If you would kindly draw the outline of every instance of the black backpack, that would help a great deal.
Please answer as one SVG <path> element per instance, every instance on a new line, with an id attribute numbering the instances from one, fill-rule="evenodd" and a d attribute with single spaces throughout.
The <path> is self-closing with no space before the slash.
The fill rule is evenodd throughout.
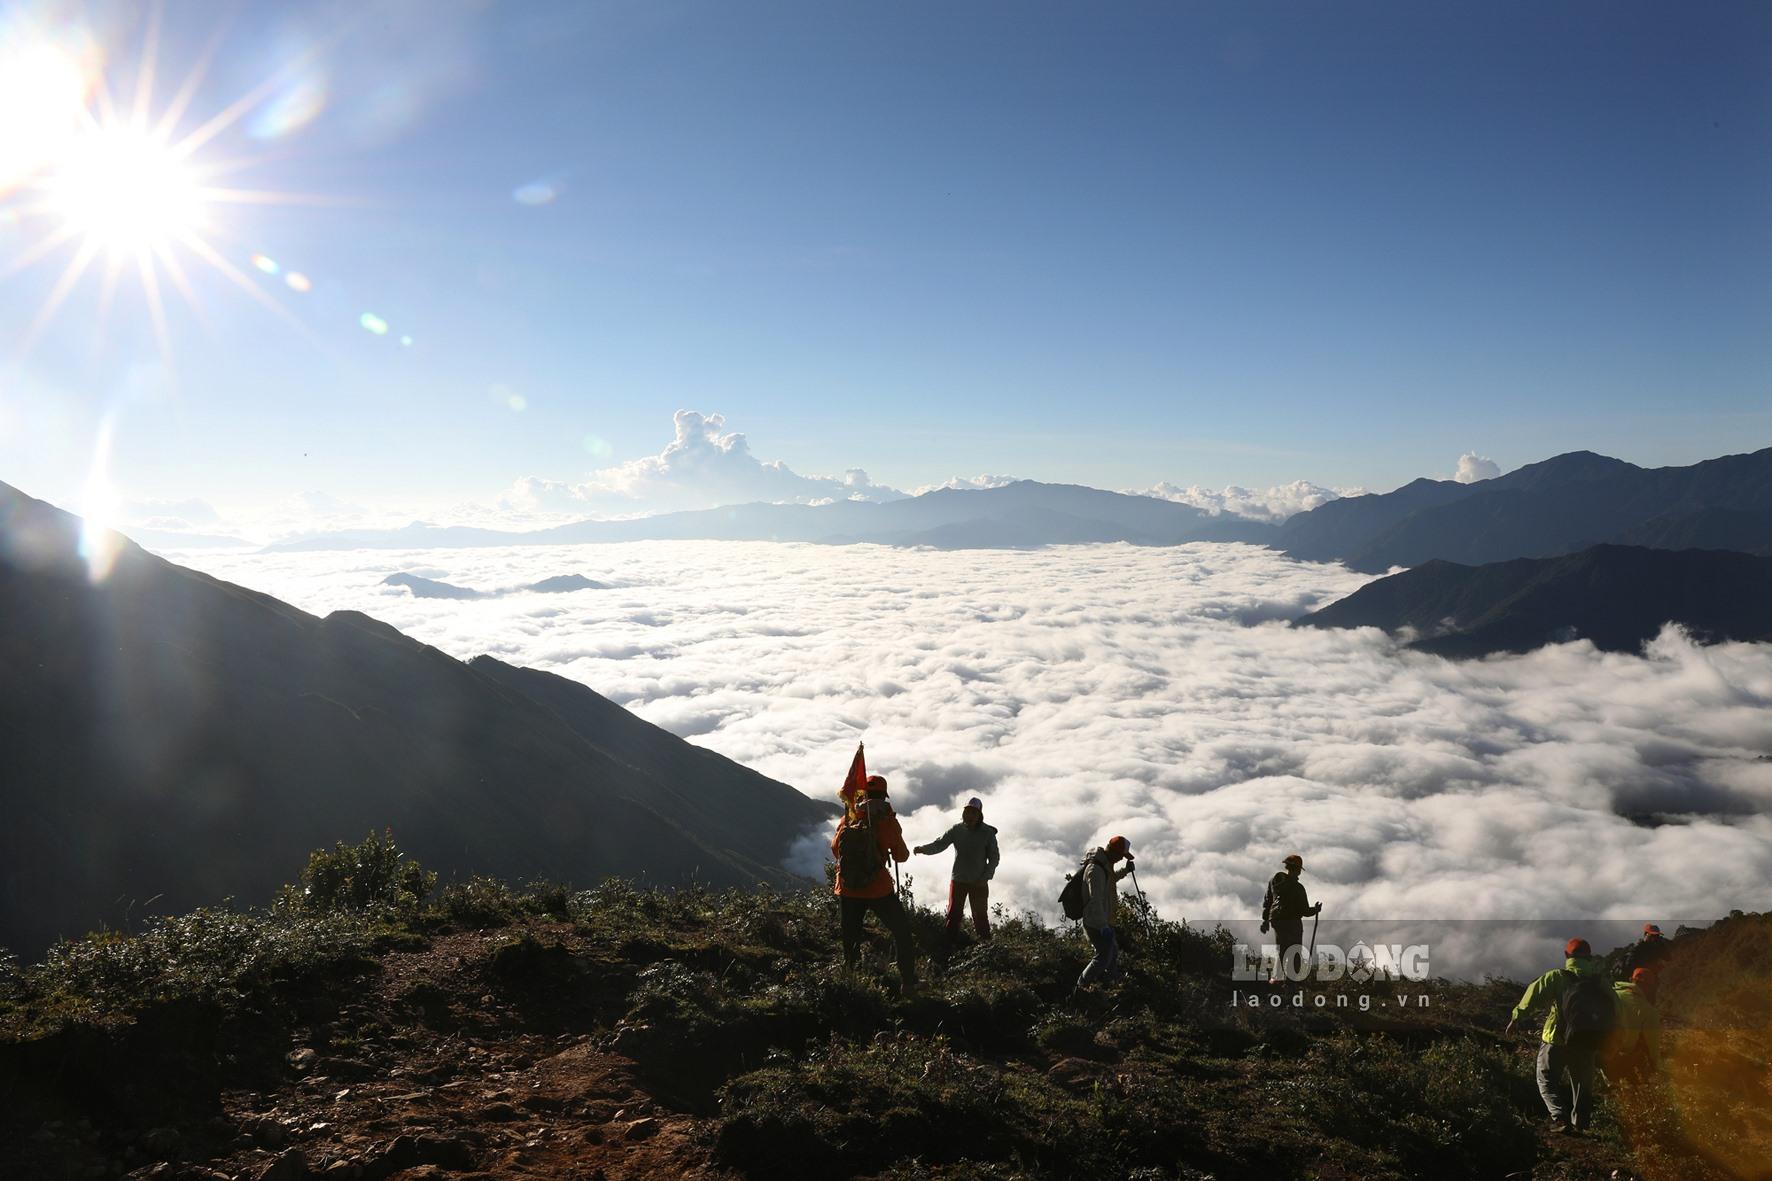
<path id="1" fill-rule="evenodd" d="M 1611 984 L 1604 974 L 1575 975 L 1559 999 L 1556 1039 L 1561 1043 L 1593 1044 L 1603 1039 L 1616 1025 L 1616 996 Z"/>
<path id="2" fill-rule="evenodd" d="M 837 872 L 840 884 L 847 889 L 863 889 L 874 879 L 885 863 L 871 821 L 870 804 L 864 804 L 861 809 L 863 819 L 858 823 L 845 824 L 839 836 L 837 858 Z"/>
<path id="3" fill-rule="evenodd" d="M 1084 856 L 1077 871 L 1067 876 L 1067 881 L 1059 896 L 1059 902 L 1066 919 L 1080 920 L 1086 912 L 1090 899 L 1089 874 L 1095 861 L 1094 854 Z"/>

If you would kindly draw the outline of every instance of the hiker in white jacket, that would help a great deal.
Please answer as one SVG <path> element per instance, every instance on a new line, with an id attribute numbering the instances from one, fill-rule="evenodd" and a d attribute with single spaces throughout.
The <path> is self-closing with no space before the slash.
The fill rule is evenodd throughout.
<path id="1" fill-rule="evenodd" d="M 1104 983 L 1120 976 L 1119 952 L 1112 923 L 1117 904 L 1117 882 L 1134 870 L 1130 844 L 1126 837 L 1115 835 L 1103 846 L 1092 851 L 1087 858 L 1088 903 L 1081 921 L 1095 954 L 1078 978 L 1076 987 L 1081 988 L 1098 980 Z M 1116 870 L 1115 863 L 1125 860 L 1125 865 Z"/>

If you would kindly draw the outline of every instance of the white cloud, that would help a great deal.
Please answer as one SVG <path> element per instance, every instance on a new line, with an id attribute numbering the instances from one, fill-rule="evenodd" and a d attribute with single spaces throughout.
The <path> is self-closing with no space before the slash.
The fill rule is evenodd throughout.
<path id="1" fill-rule="evenodd" d="M 562 512 L 575 505 L 581 515 L 627 515 L 707 508 L 747 502 L 817 503 L 840 499 L 883 501 L 902 499 L 905 493 L 872 482 L 864 470 L 852 467 L 839 476 L 800 475 L 779 460 L 765 461 L 754 456 L 743 433 L 725 431 L 724 416 L 679 409 L 674 416 L 675 438 L 657 455 L 644 457 L 594 472 L 588 480 L 576 484 L 532 478 L 518 480 L 503 501 L 507 508 Z"/>
<path id="2" fill-rule="evenodd" d="M 1340 497 L 1365 494 L 1365 488 L 1329 488 L 1299 480 L 1258 491 L 1230 484 L 1219 492 L 1193 484 L 1184 488 L 1165 481 L 1149 489 L 1129 490 L 1132 494 L 1149 496 L 1191 505 L 1214 514 L 1227 514 L 1277 524 L 1298 513 L 1311 510 Z"/>
<path id="3" fill-rule="evenodd" d="M 1459 457 L 1453 479 L 1460 483 L 1472 483 L 1495 478 L 1502 474 L 1500 466 L 1492 459 L 1479 455 L 1474 451 L 1469 451 Z"/>
<path id="4" fill-rule="evenodd" d="M 1290 629 L 1281 621 L 1359 587 L 1364 576 L 1246 546 L 1080 546 L 1028 552 L 650 542 L 525 549 L 202 557 L 200 567 L 317 611 L 359 608 L 462 658 L 484 652 L 572 677 L 700 743 L 823 798 L 836 790 L 858 738 L 866 736 L 871 768 L 888 776 L 912 839 L 927 840 L 975 793 L 1002 831 L 1004 858 L 993 898 L 1052 914 L 1057 887 L 1081 850 L 1116 831 L 1135 842 L 1143 885 L 1165 914 L 1209 921 L 1253 914 L 1281 855 L 1302 850 L 1313 896 L 1328 899 L 1322 938 L 1332 939 L 1333 918 L 1702 918 L 1755 900 L 1772 870 L 1772 765 L 1755 757 L 1771 751 L 1772 645 L 1697 646 L 1670 630 L 1640 656 L 1605 654 L 1580 641 L 1517 657 L 1460 663 L 1403 651 L 1379 632 Z M 379 580 L 410 565 L 460 585 L 507 585 L 570 572 L 621 585 L 609 591 L 464 602 L 413 599 Z M 920 897 L 939 901 L 948 862 L 918 857 L 911 865 Z"/>
<path id="5" fill-rule="evenodd" d="M 982 474 L 973 476 L 959 476 L 951 477 L 945 481 L 918 486 L 913 490 L 912 495 L 921 495 L 927 492 L 939 490 L 972 489 L 991 489 L 1003 487 L 1020 481 L 1020 477 L 996 474 Z"/>

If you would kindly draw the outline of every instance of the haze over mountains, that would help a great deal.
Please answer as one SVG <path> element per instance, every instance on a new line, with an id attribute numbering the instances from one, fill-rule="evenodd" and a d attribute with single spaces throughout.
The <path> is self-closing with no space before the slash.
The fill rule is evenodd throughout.
<path id="1" fill-rule="evenodd" d="M 755 503 L 619 521 L 586 521 L 526 532 L 427 526 L 323 534 L 270 547 L 282 551 L 362 548 L 403 549 L 650 540 L 771 540 L 839 544 L 859 542 L 958 549 L 1117 541 L 1161 546 L 1196 541 L 1236 541 L 1270 545 L 1303 560 L 1340 561 L 1369 574 L 1440 559 L 1470 564 L 1569 553 L 1604 542 L 1670 549 L 1702 547 L 1772 555 L 1772 448 L 1681 467 L 1649 469 L 1584 451 L 1561 455 L 1491 479 L 1469 482 L 1421 479 L 1388 493 L 1340 498 L 1276 525 L 1148 497 L 1024 480 L 990 489 L 943 489 L 886 504 L 843 500 L 817 506 Z"/>
<path id="2" fill-rule="evenodd" d="M 54 937 L 121 921 L 131 908 L 182 909 L 231 896 L 262 903 L 308 850 L 392 825 L 404 847 L 447 874 L 485 873 L 589 882 L 615 874 L 661 884 L 791 883 L 782 861 L 793 841 L 830 811 L 788 787 L 648 724 L 577 683 L 484 658 L 465 664 L 352 610 L 317 618 L 269 597 L 163 561 L 122 540 L 106 578 L 91 579 L 77 519 L 0 484 L 0 772 L 7 822 L 0 830 L 0 944 L 33 953 Z"/>

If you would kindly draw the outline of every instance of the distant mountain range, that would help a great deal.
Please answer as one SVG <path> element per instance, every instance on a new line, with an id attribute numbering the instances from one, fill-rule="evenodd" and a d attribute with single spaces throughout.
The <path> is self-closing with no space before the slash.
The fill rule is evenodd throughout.
<path id="1" fill-rule="evenodd" d="M 610 874 L 663 884 L 791 884 L 782 862 L 792 842 L 833 811 L 798 792 L 648 724 L 576 682 L 479 657 L 467 665 L 354 611 L 314 617 L 269 597 L 163 561 L 123 539 L 109 576 L 94 582 L 79 551 L 79 520 L 0 484 L 0 899 L 0 943 L 31 954 L 55 937 L 121 921 L 130 909 L 183 910 L 230 896 L 262 903 L 311 849 L 392 826 L 402 847 L 447 873 L 548 876 L 585 884 Z"/>
<path id="2" fill-rule="evenodd" d="M 1610 543 L 1669 549 L 1700 547 L 1772 555 L 1772 452 L 1771 448 L 1748 454 L 1727 456 L 1684 467 L 1647 469 L 1589 452 L 1568 453 L 1489 480 L 1467 484 L 1422 479 L 1387 494 L 1343 498 L 1289 519 L 1278 530 L 1272 543 L 1292 556 L 1310 560 L 1338 560 L 1369 574 L 1440 560 L 1476 565 L 1524 557 L 1549 557 Z"/>
<path id="3" fill-rule="evenodd" d="M 1296 621 L 1299 627 L 1377 627 L 1394 633 L 1409 629 L 1417 636 L 1409 647 L 1449 657 L 1473 657 L 1499 652 L 1524 652 L 1544 644 L 1583 638 L 1608 651 L 1636 651 L 1669 621 L 1683 624 L 1704 640 L 1772 641 L 1772 557 L 1708 550 L 1666 550 L 1604 545 L 1553 558 L 1520 559 L 1472 567 L 1437 559 L 1369 584 L 1351 595 Z"/>
<path id="4" fill-rule="evenodd" d="M 569 593 L 582 590 L 607 589 L 608 584 L 589 579 L 577 574 L 555 576 L 525 585 L 486 591 L 456 585 L 409 573 L 403 572 L 384 577 L 381 584 L 406 588 L 414 598 L 457 599 L 479 599 L 496 598 L 515 593 Z"/>
<path id="5" fill-rule="evenodd" d="M 944 548 L 1015 548 L 1064 543 L 1117 541 L 1166 546 L 1194 540 L 1266 542 L 1273 536 L 1273 526 L 1230 516 L 1213 516 L 1194 507 L 1152 497 L 1121 494 L 1079 486 L 1020 481 L 994 489 L 943 489 L 888 503 L 839 501 L 817 506 L 755 503 L 616 521 L 583 521 L 536 531 L 518 532 L 413 524 L 401 529 L 331 533 L 270 546 L 276 551 L 445 548 L 649 540 L 762 540 L 836 544 L 867 543 Z"/>
<path id="6" fill-rule="evenodd" d="M 949 549 L 1034 547 L 1052 544 L 1116 541 L 1152 545 L 1224 540 L 1269 545 L 1299 559 L 1341 562 L 1373 574 L 1439 559 L 1471 564 L 1570 553 L 1602 542 L 1671 549 L 1703 547 L 1772 555 L 1772 448 L 1683 467 L 1647 469 L 1589 452 L 1572 452 L 1476 483 L 1420 479 L 1392 492 L 1337 499 L 1276 526 L 1147 496 L 1023 480 L 995 489 L 945 489 L 885 504 L 845 501 L 815 506 L 756 503 L 619 521 L 583 521 L 542 530 L 516 532 L 415 524 L 396 530 L 329 533 L 272 546 L 272 550 L 405 549 L 652 540 L 767 540 L 839 544 L 859 542 Z"/>

